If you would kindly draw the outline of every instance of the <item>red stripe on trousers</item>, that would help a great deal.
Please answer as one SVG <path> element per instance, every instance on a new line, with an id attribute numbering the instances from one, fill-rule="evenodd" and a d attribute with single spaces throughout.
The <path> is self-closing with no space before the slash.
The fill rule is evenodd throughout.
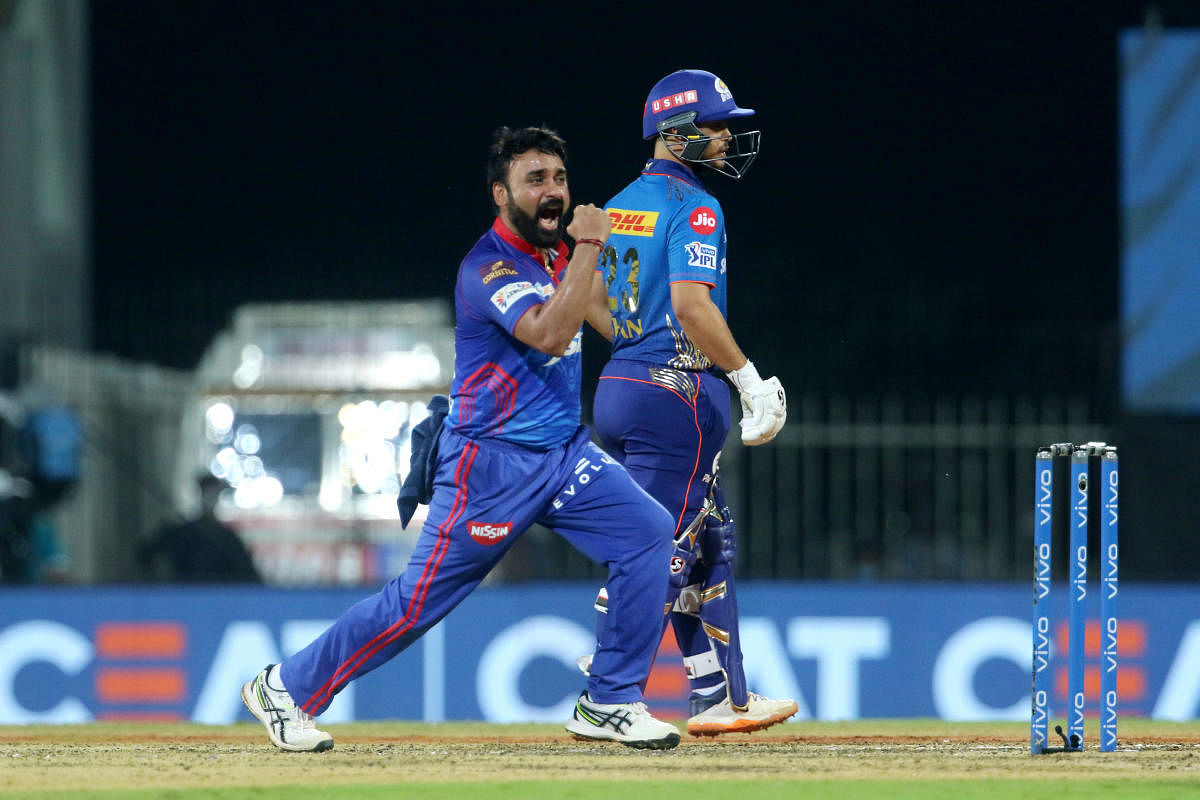
<path id="1" fill-rule="evenodd" d="M 302 707 L 307 713 L 330 698 L 337 689 L 353 677 L 354 673 L 373 655 L 411 629 L 419 618 L 429 587 L 436 576 L 438 567 L 449 547 L 449 533 L 455 522 L 465 513 L 466 499 L 466 479 L 479 447 L 474 444 L 467 444 L 460 458 L 454 479 L 459 488 L 450 513 L 447 518 L 438 529 L 438 541 L 425 566 L 409 604 L 409 608 L 403 617 L 363 646 L 337 668 L 334 673 Z"/>

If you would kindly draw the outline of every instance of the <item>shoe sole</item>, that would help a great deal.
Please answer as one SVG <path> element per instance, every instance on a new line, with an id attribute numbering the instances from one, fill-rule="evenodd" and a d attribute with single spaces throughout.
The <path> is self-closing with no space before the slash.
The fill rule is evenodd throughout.
<path id="1" fill-rule="evenodd" d="M 688 722 L 687 729 L 688 734 L 696 737 L 711 736 L 716 736 L 727 733 L 747 733 L 765 729 L 785 721 L 797 712 L 799 706 L 795 706 L 791 711 L 779 713 L 763 719 L 753 720 L 744 718 L 740 718 L 732 723 L 706 722 Z"/>
<path id="2" fill-rule="evenodd" d="M 675 748 L 681 740 L 679 733 L 672 733 L 661 739 L 633 740 L 620 739 L 615 733 L 610 735 L 602 731 L 593 731 L 583 732 L 571 729 L 569 722 L 566 729 L 576 740 L 587 741 L 601 741 L 618 743 L 635 749 L 666 750 Z"/>
<path id="3" fill-rule="evenodd" d="M 241 698 L 248 711 L 265 727 L 269 739 L 273 745 L 282 750 L 290 752 L 325 752 L 333 749 L 334 743 L 332 739 L 323 740 L 311 748 L 306 748 L 289 745 L 278 740 L 274 734 L 269 720 L 255 708 L 257 704 L 251 701 L 255 679 L 243 685 L 241 692 Z"/>

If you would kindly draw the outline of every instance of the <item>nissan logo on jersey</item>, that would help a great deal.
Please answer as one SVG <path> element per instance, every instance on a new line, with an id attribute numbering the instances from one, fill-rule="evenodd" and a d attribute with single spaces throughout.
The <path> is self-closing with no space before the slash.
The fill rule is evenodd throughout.
<path id="1" fill-rule="evenodd" d="M 493 524 L 468 521 L 467 526 L 470 537 L 476 542 L 482 545 L 493 545 L 505 538 L 512 530 L 512 523 Z"/>
<path id="2" fill-rule="evenodd" d="M 717 219 L 714 211 L 710 208 L 702 206 L 694 210 L 689 220 L 691 226 L 693 230 L 700 234 L 705 235 L 711 234 L 715 231 L 717 224 Z"/>

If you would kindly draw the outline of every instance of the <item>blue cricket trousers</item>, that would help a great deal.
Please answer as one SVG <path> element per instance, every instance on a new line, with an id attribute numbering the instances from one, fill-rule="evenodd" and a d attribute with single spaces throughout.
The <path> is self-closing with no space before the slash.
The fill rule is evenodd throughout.
<path id="1" fill-rule="evenodd" d="M 588 684 L 590 698 L 603 704 L 641 701 L 640 685 L 648 675 L 661 633 L 661 622 L 668 591 L 668 565 L 674 524 L 665 510 L 634 481 L 623 468 L 589 440 L 589 431 L 582 426 L 570 441 L 549 451 L 537 451 L 493 439 L 469 439 L 446 427 L 442 428 L 433 500 L 413 554 L 403 574 L 347 610 L 333 625 L 305 648 L 281 664 L 283 682 L 296 704 L 312 715 L 321 713 L 348 682 L 375 669 L 409 646 L 447 614 L 476 587 L 526 529 L 535 522 L 553 529 L 594 561 L 609 565 L 608 585 L 615 599 L 602 629 Z"/>
<path id="2" fill-rule="evenodd" d="M 645 362 L 612 358 L 603 369 L 594 398 L 594 427 L 603 445 L 671 515 L 674 535 L 686 528 L 701 509 L 730 425 L 730 390 L 725 380 L 706 372 L 689 372 L 657 367 Z M 610 599 L 615 595 L 609 586 Z"/>

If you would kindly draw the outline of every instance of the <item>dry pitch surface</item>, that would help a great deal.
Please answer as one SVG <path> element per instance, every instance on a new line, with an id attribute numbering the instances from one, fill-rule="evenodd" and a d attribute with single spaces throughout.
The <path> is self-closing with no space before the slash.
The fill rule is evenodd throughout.
<path id="1" fill-rule="evenodd" d="M 703 774 L 709 780 L 793 783 L 799 795 L 805 783 L 852 781 L 901 783 L 926 780 L 964 782 L 1037 778 L 1056 786 L 1061 779 L 1164 781 L 1180 790 L 1163 796 L 1200 796 L 1200 723 L 1171 724 L 1132 720 L 1122 726 L 1119 752 L 1029 756 L 1026 726 L 917 720 L 888 720 L 847 723 L 791 723 L 763 732 L 712 739 L 687 738 L 673 751 L 645 753 L 620 746 L 574 740 L 557 725 L 491 725 L 480 723 L 364 723 L 329 726 L 336 739 L 335 750 L 320 754 L 290 754 L 272 748 L 258 724 L 212 727 L 188 724 L 108 723 L 79 726 L 0 727 L 0 796 L 129 789 L 179 791 L 231 788 L 264 789 L 289 786 L 325 787 L 337 797 L 336 786 L 346 786 L 539 782 L 631 784 L 664 781 L 687 787 Z"/>

